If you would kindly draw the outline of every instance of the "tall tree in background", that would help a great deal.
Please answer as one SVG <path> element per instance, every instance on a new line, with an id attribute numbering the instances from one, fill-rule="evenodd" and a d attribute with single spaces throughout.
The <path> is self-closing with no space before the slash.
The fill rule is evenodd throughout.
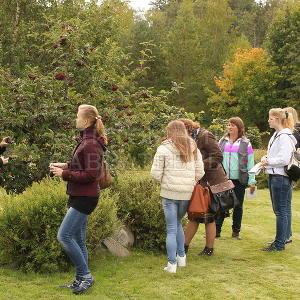
<path id="1" fill-rule="evenodd" d="M 280 82 L 279 88 L 282 99 L 290 99 L 289 103 L 299 109 L 300 109 L 299 99 L 300 101 L 300 51 L 299 53 L 300 45 L 300 5 L 299 1 L 290 1 L 286 6 L 284 10 L 280 11 L 277 17 L 274 21 L 269 31 L 267 45 L 272 59 L 279 68 L 280 70 L 282 80 Z"/>

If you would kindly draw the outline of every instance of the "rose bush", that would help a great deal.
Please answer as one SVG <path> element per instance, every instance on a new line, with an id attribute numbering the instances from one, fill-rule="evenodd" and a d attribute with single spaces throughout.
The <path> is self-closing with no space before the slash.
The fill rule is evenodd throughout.
<path id="1" fill-rule="evenodd" d="M 132 68 L 132 63 L 117 42 L 107 37 L 100 45 L 94 44 L 90 30 L 84 22 L 79 20 L 71 20 L 62 24 L 54 23 L 44 35 L 44 42 L 40 47 L 41 55 L 48 57 L 43 66 L 27 66 L 22 77 L 16 77 L 7 70 L 0 68 L 0 112 L 3 117 L 2 122 L 2 135 L 11 135 L 17 143 L 11 147 L 8 154 L 12 157 L 10 164 L 5 168 L 0 180 L 0 184 L 10 192 L 22 192 L 26 186 L 43 178 L 48 172 L 49 163 L 55 161 L 65 161 L 69 159 L 76 141 L 75 118 L 78 105 L 85 103 L 94 105 L 98 108 L 107 131 L 109 142 L 108 160 L 114 170 L 121 159 L 134 165 L 145 166 L 151 159 L 160 137 L 165 134 L 164 130 L 165 126 L 170 120 L 180 117 L 194 117 L 189 115 L 182 109 L 167 105 L 165 101 L 171 93 L 164 90 L 155 95 L 150 88 L 139 87 L 135 85 L 136 78 L 142 76 L 144 71 L 136 62 L 136 67 Z"/>

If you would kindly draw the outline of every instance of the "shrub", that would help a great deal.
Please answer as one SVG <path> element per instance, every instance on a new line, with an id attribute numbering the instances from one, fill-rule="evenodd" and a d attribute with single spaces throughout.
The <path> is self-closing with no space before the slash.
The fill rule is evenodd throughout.
<path id="1" fill-rule="evenodd" d="M 257 127 L 253 126 L 254 127 L 248 127 L 246 134 L 247 138 L 251 141 L 252 147 L 256 149 L 261 148 L 262 144 L 262 137 L 264 134 L 265 133 L 260 133 L 259 129 Z"/>
<path id="2" fill-rule="evenodd" d="M 64 253 L 56 238 L 58 229 L 66 212 L 66 203 L 67 199 L 65 183 L 59 180 L 46 178 L 42 182 L 33 184 L 32 187 L 26 189 L 23 193 L 16 196 L 11 195 L 6 203 L 2 205 L 3 207 L 0 213 L 0 228 L 1 232 L 0 241 L 0 262 L 15 267 L 22 269 L 23 271 L 50 272 L 67 270 L 70 264 L 69 260 Z M 96 249 L 101 240 L 109 236 L 118 224 L 113 203 L 115 198 L 110 195 L 108 191 L 104 191 L 100 204 L 95 211 L 95 215 L 91 217 L 89 225 L 89 232 L 93 234 L 88 240 L 92 250 Z"/>
<path id="3" fill-rule="evenodd" d="M 118 216 L 133 232 L 135 236 L 135 247 L 146 249 L 161 250 L 165 248 L 165 224 L 164 215 L 160 201 L 159 194 L 159 185 L 155 180 L 150 177 L 149 172 L 137 172 L 133 173 L 127 172 L 118 177 L 118 181 L 114 184 L 114 189 L 118 191 L 119 195 L 119 201 L 117 202 Z"/>

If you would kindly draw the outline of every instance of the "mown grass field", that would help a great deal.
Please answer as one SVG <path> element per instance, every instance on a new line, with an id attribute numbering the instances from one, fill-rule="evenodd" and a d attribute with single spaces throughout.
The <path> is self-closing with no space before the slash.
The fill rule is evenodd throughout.
<path id="1" fill-rule="evenodd" d="M 204 247 L 204 240 L 203 235 L 204 229 L 202 225 L 190 248 L 187 267 L 179 269 L 176 274 L 167 274 L 162 269 L 166 263 L 166 256 L 163 254 L 134 251 L 128 259 L 118 259 L 103 250 L 98 255 L 91 263 L 91 269 L 97 283 L 86 295 L 74 296 L 70 290 L 62 290 L 56 287 L 60 284 L 69 282 L 73 276 L 73 272 L 47 275 L 33 274 L 25 274 L 7 269 L 0 268 L 0 299 L 40 300 L 79 299 L 93 300 L 118 299 L 201 299 L 209 300 L 218 299 L 264 299 L 300 299 L 300 191 L 295 191 L 293 197 L 293 242 L 287 246 L 285 251 L 274 253 L 266 253 L 259 250 L 274 238 L 275 226 L 275 219 L 271 207 L 268 190 L 259 190 L 257 199 L 245 199 L 243 227 L 241 234 L 244 240 L 234 240 L 230 238 L 231 220 L 227 219 L 224 225 L 224 231 L 221 238 L 216 241 L 214 257 L 200 257 L 196 254 Z"/>

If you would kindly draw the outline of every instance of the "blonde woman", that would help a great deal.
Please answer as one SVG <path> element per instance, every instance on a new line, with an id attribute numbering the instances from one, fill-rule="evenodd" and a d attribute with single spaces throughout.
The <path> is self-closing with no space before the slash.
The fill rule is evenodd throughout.
<path id="1" fill-rule="evenodd" d="M 292 115 L 294 127 L 293 134 L 297 141 L 296 148 L 300 148 L 300 124 L 297 111 L 292 107 L 287 107 L 283 109 L 286 110 Z"/>
<path id="2" fill-rule="evenodd" d="M 186 264 L 186 257 L 184 247 L 184 234 L 182 226 L 182 219 L 187 210 L 192 193 L 195 185 L 204 175 L 204 171 L 201 153 L 198 149 L 196 144 L 188 134 L 183 122 L 177 120 L 169 123 L 167 127 L 167 137 L 157 149 L 151 171 L 152 176 L 161 183 L 161 187 L 160 194 L 164 211 L 167 228 L 167 232 L 166 245 L 168 257 L 168 263 L 164 270 L 171 273 L 176 273 L 177 265 L 183 268 Z"/>
<path id="3" fill-rule="evenodd" d="M 294 126 L 292 115 L 285 109 L 276 108 L 269 111 L 269 118 L 268 122 L 270 127 L 276 130 L 269 142 L 268 147 L 267 157 L 262 158 L 261 164 L 267 174 L 269 174 L 269 187 L 273 210 L 276 217 L 276 235 L 275 239 L 270 246 L 262 249 L 264 251 L 271 252 L 284 250 L 289 231 L 289 218 L 288 213 L 291 206 L 292 188 L 291 181 L 287 175 L 284 168 L 289 163 L 296 144 L 296 140 L 292 133 Z"/>
<path id="4" fill-rule="evenodd" d="M 61 176 L 67 183 L 67 194 L 69 195 L 68 206 L 68 210 L 62 222 L 57 235 L 58 240 L 68 256 L 76 268 L 76 276 L 74 281 L 70 284 L 64 285 L 60 287 L 73 289 L 73 294 L 82 294 L 94 284 L 94 279 L 88 267 L 88 255 L 86 245 L 86 234 L 88 217 L 93 211 L 98 203 L 99 193 L 100 162 L 103 158 L 103 153 L 106 148 L 107 141 L 104 127 L 98 112 L 94 106 L 88 105 L 80 105 L 77 112 L 76 126 L 80 133 L 81 140 L 74 150 L 72 159 L 70 163 L 54 163 L 50 164 L 50 171 L 56 176 Z"/>

